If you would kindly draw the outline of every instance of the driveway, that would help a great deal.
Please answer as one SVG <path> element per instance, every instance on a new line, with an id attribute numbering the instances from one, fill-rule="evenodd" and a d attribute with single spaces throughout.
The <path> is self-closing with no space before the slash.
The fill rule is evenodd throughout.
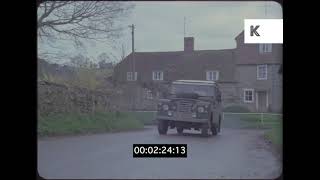
<path id="1" fill-rule="evenodd" d="M 212 178 L 276 178 L 281 174 L 282 162 L 270 150 L 269 144 L 264 141 L 262 137 L 264 132 L 260 130 L 223 127 L 220 134 L 218 136 L 206 138 L 201 137 L 198 131 L 185 130 L 183 135 L 178 135 L 175 129 L 170 129 L 167 136 L 159 136 L 157 130 L 156 126 L 147 126 L 144 130 L 138 131 L 79 136 L 72 137 L 44 138 L 38 140 L 38 169 L 39 175 L 47 179 L 54 178 L 86 178 L 114 179 L 119 178 L 145 179 L 174 178 L 189 179 Z M 136 143 L 180 143 L 188 145 L 188 158 L 132 158 L 132 144 Z"/>

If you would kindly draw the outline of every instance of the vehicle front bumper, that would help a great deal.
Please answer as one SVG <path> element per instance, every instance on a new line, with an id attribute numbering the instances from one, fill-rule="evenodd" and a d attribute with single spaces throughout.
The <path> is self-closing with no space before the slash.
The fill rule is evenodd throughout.
<path id="1" fill-rule="evenodd" d="M 207 123 L 209 120 L 209 118 L 202 118 L 192 117 L 192 114 L 190 113 L 191 114 L 187 113 L 189 114 L 181 113 L 175 113 L 171 116 L 165 115 L 161 115 L 157 114 L 156 118 L 158 119 L 156 120 L 170 120 L 175 121 L 188 122 L 203 123 Z"/>

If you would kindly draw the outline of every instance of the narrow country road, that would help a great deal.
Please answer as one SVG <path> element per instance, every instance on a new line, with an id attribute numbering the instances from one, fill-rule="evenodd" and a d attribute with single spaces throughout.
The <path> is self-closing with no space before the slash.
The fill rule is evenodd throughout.
<path id="1" fill-rule="evenodd" d="M 224 127 L 219 135 L 215 137 L 204 138 L 200 136 L 198 131 L 185 131 L 183 135 L 178 136 L 175 129 L 169 130 L 167 136 L 159 136 L 157 131 L 156 126 L 148 126 L 144 130 L 138 131 L 81 136 L 72 137 L 44 138 L 38 140 L 38 169 L 39 175 L 47 179 L 62 178 L 84 178 L 117 179 L 115 178 L 144 179 L 174 178 L 189 179 L 212 178 L 277 178 L 281 173 L 282 162 L 270 151 L 269 145 L 261 138 L 263 130 L 228 128 Z M 179 143 L 188 144 L 188 158 L 132 158 L 132 143 Z"/>

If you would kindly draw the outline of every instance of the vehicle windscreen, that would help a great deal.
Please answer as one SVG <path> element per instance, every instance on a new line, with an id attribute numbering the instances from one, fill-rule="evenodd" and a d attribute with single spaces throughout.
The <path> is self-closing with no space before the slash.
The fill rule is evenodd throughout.
<path id="1" fill-rule="evenodd" d="M 171 91 L 172 94 L 190 93 L 195 93 L 199 95 L 200 96 L 213 96 L 214 94 L 214 88 L 213 86 L 203 85 L 197 85 L 179 84 L 172 84 Z"/>

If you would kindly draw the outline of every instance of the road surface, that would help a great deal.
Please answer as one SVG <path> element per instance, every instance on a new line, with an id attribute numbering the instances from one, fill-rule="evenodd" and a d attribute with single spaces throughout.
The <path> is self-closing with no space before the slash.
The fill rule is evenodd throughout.
<path id="1" fill-rule="evenodd" d="M 176 130 L 169 130 L 167 136 L 159 136 L 157 132 L 156 126 L 148 126 L 143 130 L 139 131 L 112 133 L 71 137 L 43 138 L 38 140 L 38 172 L 40 176 L 48 179 L 61 178 L 86 179 L 90 178 L 111 179 L 153 179 L 176 178 L 186 179 L 215 178 L 276 178 L 281 174 L 282 164 L 280 160 L 270 150 L 270 146 L 261 137 L 264 131 L 250 129 L 222 128 L 221 132 L 218 136 L 206 138 L 200 137 L 199 131 L 184 131 L 184 135 L 177 135 Z M 188 158 L 165 158 L 159 159 L 151 158 L 132 158 L 132 143 L 177 143 L 188 144 Z"/>

